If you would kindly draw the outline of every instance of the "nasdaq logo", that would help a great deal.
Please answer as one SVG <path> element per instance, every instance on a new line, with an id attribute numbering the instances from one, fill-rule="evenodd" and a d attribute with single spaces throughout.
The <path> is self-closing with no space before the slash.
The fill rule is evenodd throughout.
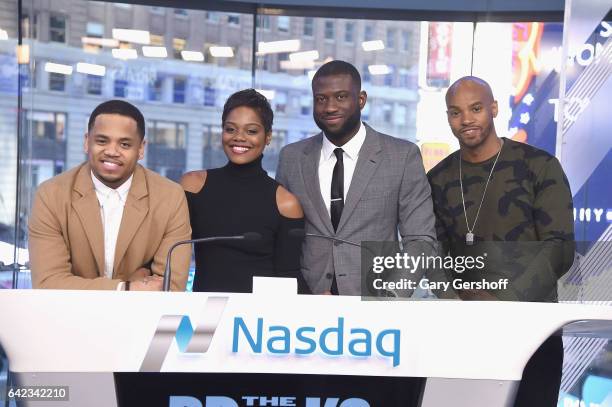
<path id="1" fill-rule="evenodd" d="M 295 329 L 281 325 L 272 325 L 265 327 L 264 318 L 258 318 L 256 324 L 249 325 L 240 317 L 234 317 L 232 353 L 239 352 L 241 345 L 255 354 L 260 354 L 265 351 L 270 354 L 280 355 L 293 353 L 299 355 L 310 355 L 316 353 L 332 356 L 341 356 L 348 355 L 356 357 L 370 357 L 375 353 L 391 360 L 393 367 L 398 366 L 400 362 L 400 329 L 387 329 L 376 333 L 366 328 L 346 328 L 344 317 L 339 317 L 335 326 L 327 327 L 322 329 L 314 326 L 302 326 Z"/>
<path id="2" fill-rule="evenodd" d="M 180 315 L 164 315 L 161 317 L 146 354 L 140 368 L 140 372 L 159 372 L 163 364 L 174 338 L 181 353 L 203 353 L 207 352 L 213 337 L 218 326 L 229 297 L 208 297 L 203 314 L 199 324 L 194 329 L 188 316 Z"/>

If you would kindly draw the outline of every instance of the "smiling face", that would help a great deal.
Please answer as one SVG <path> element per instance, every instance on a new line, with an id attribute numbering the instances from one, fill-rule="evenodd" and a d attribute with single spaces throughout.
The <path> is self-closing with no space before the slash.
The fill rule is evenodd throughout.
<path id="1" fill-rule="evenodd" d="M 117 114 L 100 114 L 95 119 L 93 126 L 86 136 L 85 141 L 85 151 L 94 176 L 110 188 L 116 188 L 120 186 L 133 174 L 138 160 L 143 158 L 145 142 L 138 132 L 136 121 L 129 117 Z"/>
<path id="2" fill-rule="evenodd" d="M 331 142 L 339 146 L 343 145 L 355 135 L 360 126 L 360 113 L 366 102 L 367 96 L 365 92 L 358 89 L 349 74 L 325 75 L 313 81 L 312 85 L 314 102 L 313 117 L 316 124 L 325 134 Z"/>
<path id="3" fill-rule="evenodd" d="M 262 155 L 265 147 L 271 141 L 271 132 L 266 132 L 261 119 L 255 110 L 246 106 L 240 106 L 231 110 L 223 124 L 222 141 L 224 151 L 229 160 L 235 164 L 246 164 L 255 160 Z"/>
<path id="4" fill-rule="evenodd" d="M 473 150 L 484 147 L 492 143 L 496 145 L 496 136 L 493 119 L 497 116 L 498 110 L 497 104 L 488 88 L 482 84 L 469 80 L 464 80 L 449 90 L 446 97 L 448 122 L 454 135 L 458 140 L 462 148 Z"/>

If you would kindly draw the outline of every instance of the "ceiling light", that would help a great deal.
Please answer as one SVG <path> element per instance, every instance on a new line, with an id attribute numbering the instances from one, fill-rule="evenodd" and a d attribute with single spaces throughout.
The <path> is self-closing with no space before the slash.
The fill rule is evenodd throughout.
<path id="1" fill-rule="evenodd" d="M 362 42 L 362 47 L 364 51 L 372 51 L 381 50 L 385 48 L 384 44 L 382 40 L 373 40 L 375 41 L 370 41 Z"/>
<path id="2" fill-rule="evenodd" d="M 117 40 L 121 41 L 148 45 L 150 42 L 150 32 L 142 30 L 120 29 L 112 28 L 112 37 Z"/>
<path id="3" fill-rule="evenodd" d="M 81 62 L 78 62 L 76 68 L 77 72 L 96 76 L 105 76 L 106 71 L 106 67 L 102 65 L 93 64 Z"/>
<path id="4" fill-rule="evenodd" d="M 232 48 L 228 46 L 211 46 L 209 49 L 211 56 L 219 58 L 220 57 L 234 57 L 234 53 Z"/>
<path id="5" fill-rule="evenodd" d="M 313 61 L 319 58 L 319 53 L 316 49 L 311 51 L 307 51 L 297 52 L 289 54 L 289 58 L 292 62 L 301 61 Z"/>
<path id="6" fill-rule="evenodd" d="M 283 41 L 263 42 L 259 42 L 258 47 L 258 54 L 262 55 L 274 53 L 290 52 L 294 52 L 299 51 L 300 47 L 300 40 L 285 40 Z"/>
<path id="7" fill-rule="evenodd" d="M 188 61 L 199 62 L 203 62 L 204 60 L 204 55 L 202 52 L 196 51 L 181 51 L 181 55 L 183 59 L 183 60 Z"/>
<path id="8" fill-rule="evenodd" d="M 69 65 L 47 62 L 45 65 L 45 71 L 50 73 L 54 73 L 66 75 L 71 75 L 73 71 L 73 67 Z"/>
<path id="9" fill-rule="evenodd" d="M 386 65 L 370 65 L 369 64 L 368 69 L 371 75 L 385 75 L 390 73 L 391 71 L 390 67 Z"/>
<path id="10" fill-rule="evenodd" d="M 142 48 L 142 52 L 145 57 L 158 58 L 166 58 L 168 55 L 166 48 L 162 46 L 143 46 Z"/>

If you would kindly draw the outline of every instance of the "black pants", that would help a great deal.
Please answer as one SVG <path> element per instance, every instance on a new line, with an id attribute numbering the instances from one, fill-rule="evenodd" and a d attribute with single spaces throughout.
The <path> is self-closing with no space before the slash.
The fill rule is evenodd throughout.
<path id="1" fill-rule="evenodd" d="M 563 359 L 563 345 L 561 336 L 552 336 L 545 341 L 536 351 L 529 360 L 523 372 L 523 376 L 518 389 L 514 407 L 556 407 L 561 383 Z"/>

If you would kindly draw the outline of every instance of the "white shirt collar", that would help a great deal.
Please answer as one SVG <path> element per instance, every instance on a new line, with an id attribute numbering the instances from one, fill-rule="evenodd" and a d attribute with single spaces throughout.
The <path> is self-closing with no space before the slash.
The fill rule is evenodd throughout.
<path id="1" fill-rule="evenodd" d="M 343 149 L 345 155 L 352 160 L 356 161 L 358 157 L 361 148 L 365 140 L 366 134 L 366 129 L 362 121 L 358 131 L 346 144 L 340 147 Z M 324 160 L 328 160 L 332 158 L 334 149 L 338 147 L 328 140 L 328 139 L 324 134 L 321 153 Z"/>
<path id="2" fill-rule="evenodd" d="M 121 201 L 125 202 L 130 189 L 133 177 L 133 173 L 122 185 L 115 189 L 109 187 L 103 183 L 94 175 L 93 171 L 91 171 L 91 176 L 94 186 L 96 193 L 106 198 L 114 191 L 118 192 Z"/>

